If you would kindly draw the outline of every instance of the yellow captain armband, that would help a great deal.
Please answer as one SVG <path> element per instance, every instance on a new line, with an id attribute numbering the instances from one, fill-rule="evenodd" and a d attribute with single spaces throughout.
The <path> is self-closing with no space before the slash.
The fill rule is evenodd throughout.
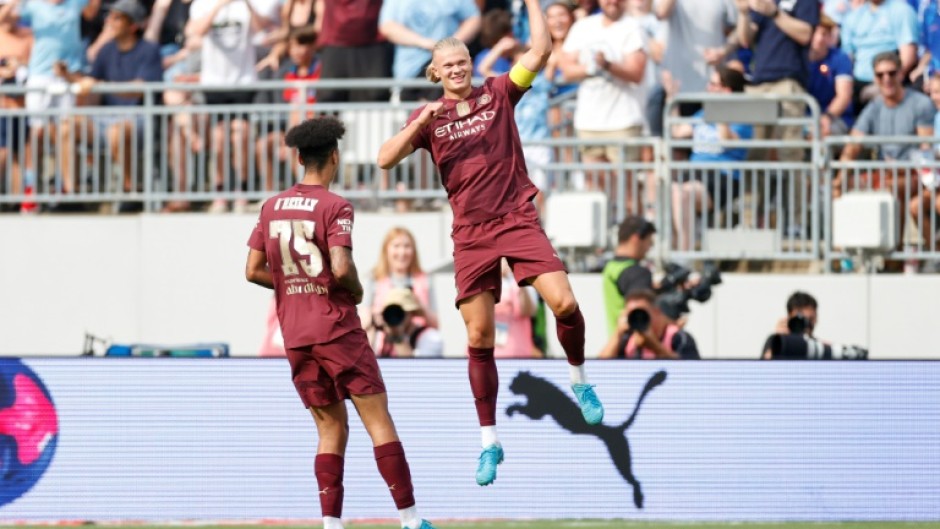
<path id="1" fill-rule="evenodd" d="M 537 75 L 538 72 L 532 72 L 520 63 L 517 62 L 512 68 L 509 74 L 510 80 L 517 86 L 521 88 L 530 88 Z"/>

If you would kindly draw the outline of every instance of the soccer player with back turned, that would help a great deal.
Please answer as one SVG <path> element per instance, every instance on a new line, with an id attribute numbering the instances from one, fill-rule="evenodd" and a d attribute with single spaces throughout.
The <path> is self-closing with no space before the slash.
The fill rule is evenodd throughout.
<path id="1" fill-rule="evenodd" d="M 506 257 L 518 282 L 533 285 L 556 316 L 558 337 L 570 364 L 571 384 L 587 423 L 600 424 L 604 409 L 584 374 L 584 321 L 563 266 L 540 225 L 538 214 L 532 201 L 538 191 L 527 175 L 520 139 L 514 120 L 514 109 L 552 53 L 552 44 L 538 0 L 525 0 L 531 31 L 531 45 L 508 74 L 490 78 L 480 87 L 471 86 L 472 61 L 466 46 L 458 39 L 446 38 L 436 43 L 426 74 L 431 82 L 442 82 L 445 96 L 416 110 L 401 131 L 381 146 L 378 163 L 387 170 L 421 147 L 429 151 L 438 168 L 454 214 L 453 231 L 457 303 L 467 329 L 470 383 L 482 432 L 482 449 L 476 473 L 477 484 L 488 485 L 495 480 L 497 465 L 503 461 L 503 450 L 496 433 L 495 418 L 498 376 L 493 354 L 495 339 L 494 306 L 501 294 L 500 258 Z"/>
<path id="2" fill-rule="evenodd" d="M 328 191 L 340 167 L 338 144 L 346 129 L 337 119 L 324 117 L 306 121 L 287 132 L 286 145 L 297 149 L 298 158 L 306 171 L 302 182 L 266 201 L 248 243 L 250 248 L 246 268 L 247 280 L 275 291 L 276 305 L 293 380 L 300 399 L 313 415 L 319 435 L 315 471 L 325 529 L 342 529 L 344 455 L 348 436 L 346 399 L 350 397 L 373 443 L 378 469 L 388 486 L 400 515 L 403 529 L 433 529 L 430 523 L 417 516 L 409 467 L 388 409 L 386 389 L 374 355 L 355 309 L 362 300 L 363 291 L 351 253 L 351 239 L 354 216 L 350 202 Z"/>

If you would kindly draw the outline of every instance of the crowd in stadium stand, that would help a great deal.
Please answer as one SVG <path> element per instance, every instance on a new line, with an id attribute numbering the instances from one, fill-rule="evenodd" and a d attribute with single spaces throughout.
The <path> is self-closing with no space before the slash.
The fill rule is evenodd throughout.
<path id="1" fill-rule="evenodd" d="M 664 102 L 678 94 L 712 91 L 737 92 L 743 79 L 747 93 L 810 94 L 820 103 L 822 135 L 934 135 L 938 81 L 940 77 L 940 8 L 936 0 L 542 0 L 554 43 L 552 59 L 516 112 L 522 141 L 542 140 L 551 136 L 549 97 L 577 91 L 574 132 L 585 140 L 663 135 Z M 121 81 L 161 81 L 247 87 L 257 80 L 286 79 L 423 78 L 435 40 L 452 35 L 469 44 L 478 76 L 504 74 L 527 44 L 528 26 L 523 1 L 511 0 L 0 0 L 0 76 L 5 84 L 45 88 L 22 97 L 2 96 L 2 107 L 46 111 L 91 104 L 122 106 L 143 104 L 141 94 L 93 95 L 94 84 Z M 29 120 L 0 119 L 0 179 L 7 193 L 29 193 L 53 171 L 61 194 L 75 186 L 70 152 L 95 139 L 105 143 L 115 165 L 123 167 L 125 190 L 134 185 L 127 150 L 142 139 L 140 129 L 113 115 L 66 122 L 59 134 L 32 114 Z M 251 189 L 273 190 L 274 165 L 290 160 L 282 141 L 284 130 L 304 117 L 298 113 L 267 124 L 250 146 L 247 117 L 240 113 L 206 131 L 186 113 L 174 116 L 167 148 L 176 189 L 186 189 L 193 183 L 185 162 L 187 155 L 204 151 L 215 157 L 209 189 L 248 189 L 250 174 L 259 176 Z M 162 103 L 177 107 L 194 99 L 209 105 L 246 105 L 270 103 L 388 101 L 389 90 L 163 91 Z M 580 150 L 583 162 L 647 159 L 651 153 L 587 145 Z M 547 147 L 526 147 L 533 180 L 544 191 L 551 187 L 550 177 L 537 168 L 550 157 Z M 752 132 L 786 139 L 806 136 L 804 127 L 790 126 Z M 210 212 L 245 211 L 248 202 L 216 200 L 208 206 Z M 403 90 L 401 100 L 436 99 L 440 89 Z M 887 145 L 874 155 L 886 160 L 906 157 L 912 149 Z M 43 164 L 44 149 L 50 146 L 65 153 L 56 169 Z M 711 129 L 715 141 L 740 136 L 745 127 Z M 907 205 L 914 214 L 940 206 L 918 198 Z M 777 159 L 794 160 L 807 155 L 802 149 L 779 149 Z M 679 104 L 678 113 L 687 117 L 700 111 L 700 105 Z M 787 116 L 805 115 L 802 105 L 790 104 L 783 109 Z M 742 152 L 727 148 L 716 159 L 739 159 Z M 167 211 L 190 210 L 188 202 L 168 202 Z M 6 161 L 24 149 L 23 164 Z M 36 205 L 26 202 L 20 210 L 33 211 Z M 847 149 L 844 160 L 859 154 Z"/>

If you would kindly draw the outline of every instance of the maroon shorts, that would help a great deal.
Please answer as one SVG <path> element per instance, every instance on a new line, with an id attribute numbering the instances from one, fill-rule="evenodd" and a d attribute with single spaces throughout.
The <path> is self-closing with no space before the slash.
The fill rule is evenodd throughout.
<path id="1" fill-rule="evenodd" d="M 484 291 L 492 290 L 497 302 L 500 298 L 502 280 L 500 259 L 505 256 L 519 285 L 528 284 L 530 280 L 545 273 L 567 270 L 552 246 L 541 226 L 538 213 L 533 203 L 528 202 L 523 206 L 498 218 L 478 224 L 455 226 L 452 231 L 454 246 L 455 279 L 457 291 L 456 302 L 458 306 L 461 301 Z"/>
<path id="2" fill-rule="evenodd" d="M 287 348 L 286 352 L 291 368 L 294 385 L 305 407 L 322 407 L 345 399 L 352 395 L 380 394 L 386 391 L 379 367 L 365 332 L 361 329 L 356 329 L 328 343 L 311 345 L 298 348 Z"/>

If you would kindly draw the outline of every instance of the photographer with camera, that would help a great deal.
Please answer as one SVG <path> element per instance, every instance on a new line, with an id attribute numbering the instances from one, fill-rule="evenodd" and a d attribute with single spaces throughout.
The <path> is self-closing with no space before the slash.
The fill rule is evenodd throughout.
<path id="1" fill-rule="evenodd" d="M 631 215 L 626 217 L 618 227 L 618 242 L 612 259 L 606 263 L 602 271 L 603 291 L 609 335 L 614 335 L 618 328 L 618 319 L 624 306 L 626 296 L 636 290 L 653 290 L 652 271 L 642 264 L 653 245 L 653 236 L 656 232 L 655 225 L 640 216 Z"/>
<path id="2" fill-rule="evenodd" d="M 692 336 L 677 325 L 661 310 L 659 301 L 652 290 L 645 289 L 631 292 L 626 297 L 625 305 L 618 317 L 616 330 L 597 357 L 603 359 L 679 359 L 692 360 L 701 359 L 696 344 Z"/>
<path id="3" fill-rule="evenodd" d="M 382 310 L 373 316 L 372 325 L 383 333 L 384 337 L 380 344 L 374 344 L 377 357 L 401 357 L 434 358 L 441 357 L 443 353 L 443 340 L 439 330 L 424 325 L 417 317 L 421 314 L 421 306 L 412 290 L 408 288 L 393 288 L 387 292 Z"/>
<path id="4" fill-rule="evenodd" d="M 833 345 L 817 340 L 814 333 L 817 322 L 818 303 L 813 296 L 805 292 L 796 291 L 787 300 L 787 317 L 779 321 L 774 333 L 767 339 L 762 350 L 761 359 L 776 360 L 786 359 L 797 360 L 831 360 L 835 359 L 854 360 L 867 360 L 868 350 L 857 346 L 845 346 Z"/>

